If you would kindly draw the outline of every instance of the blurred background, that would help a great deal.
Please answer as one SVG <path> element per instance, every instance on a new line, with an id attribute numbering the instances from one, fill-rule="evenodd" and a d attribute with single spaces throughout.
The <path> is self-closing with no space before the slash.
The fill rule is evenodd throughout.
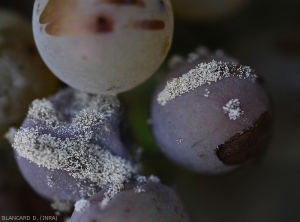
<path id="1" fill-rule="evenodd" d="M 175 29 L 173 43 L 168 58 L 175 54 L 186 56 L 198 46 L 204 46 L 213 51 L 220 49 L 226 54 L 239 60 L 242 64 L 251 66 L 259 74 L 264 77 L 274 108 L 273 134 L 268 152 L 262 162 L 253 168 L 244 172 L 213 176 L 207 176 L 199 175 L 189 172 L 174 165 L 161 154 L 154 140 L 149 123 L 150 113 L 150 101 L 155 83 L 160 76 L 167 70 L 167 60 L 152 78 L 142 85 L 131 91 L 121 94 L 120 98 L 127 107 L 127 115 L 133 130 L 137 143 L 143 148 L 142 159 L 145 175 L 155 174 L 160 177 L 162 182 L 176 189 L 184 204 L 190 216 L 191 222 L 212 222 L 225 221 L 262 222 L 300 221 L 300 99 L 300 1 L 296 0 L 222 0 L 213 0 L 218 7 L 208 6 L 201 0 L 173 0 L 175 13 Z M 6 142 L 2 142 L 0 149 L 0 216 L 5 215 L 27 216 L 54 215 L 49 202 L 35 194 L 20 175 L 13 156 L 13 150 Z M 16 10 L 30 19 L 32 11 L 33 0 L 0 0 L 0 6 Z M 192 9 L 197 7 L 203 8 L 204 16 L 198 17 L 193 15 Z M 59 221 L 64 221 L 66 215 L 58 216 Z M 187 5 L 197 1 L 196 6 L 191 8 Z M 231 2 L 228 7 L 224 2 Z"/>

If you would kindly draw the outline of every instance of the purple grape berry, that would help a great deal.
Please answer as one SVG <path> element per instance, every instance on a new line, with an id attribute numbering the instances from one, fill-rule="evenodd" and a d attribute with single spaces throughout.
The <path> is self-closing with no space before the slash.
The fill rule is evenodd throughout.
<path id="1" fill-rule="evenodd" d="M 193 171 L 212 174 L 230 171 L 250 164 L 263 154 L 266 148 L 270 133 L 271 108 L 268 96 L 262 85 L 262 81 L 250 67 L 238 64 L 234 59 L 223 56 L 211 55 L 198 55 L 187 61 L 175 65 L 158 85 L 152 103 L 152 116 L 153 130 L 157 141 L 163 152 L 172 160 Z"/>
<path id="2" fill-rule="evenodd" d="M 133 144 L 129 142 L 123 143 L 122 136 L 127 136 L 123 129 L 123 124 L 121 120 L 122 112 L 119 102 L 115 96 L 107 96 L 93 95 L 81 92 L 68 88 L 47 99 L 33 101 L 26 118 L 21 128 L 15 133 L 13 145 L 21 172 L 30 185 L 40 194 L 48 199 L 57 200 L 67 200 L 74 201 L 91 196 L 109 183 L 117 186 L 117 192 L 136 170 L 132 162 Z"/>
<path id="3" fill-rule="evenodd" d="M 136 181 L 125 185 L 125 189 L 121 192 L 117 194 L 110 200 L 105 197 L 105 188 L 101 191 L 87 200 L 81 200 L 75 203 L 75 211 L 74 211 L 71 218 L 71 222 L 83 222 L 87 221 L 104 222 L 122 221 L 127 222 L 151 222 L 155 221 L 160 222 L 165 222 L 169 221 L 176 222 L 182 222 L 189 221 L 188 216 L 179 198 L 174 190 L 157 182 L 150 181 L 141 176 L 137 178 L 141 181 Z"/>

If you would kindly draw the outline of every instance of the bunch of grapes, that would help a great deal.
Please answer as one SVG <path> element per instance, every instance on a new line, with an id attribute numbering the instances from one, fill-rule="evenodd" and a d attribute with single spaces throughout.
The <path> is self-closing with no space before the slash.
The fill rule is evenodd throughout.
<path id="1" fill-rule="evenodd" d="M 20 128 L 11 128 L 6 135 L 12 145 L 17 163 L 22 174 L 31 187 L 41 196 L 53 202 L 52 207 L 59 212 L 68 212 L 75 206 L 70 221 L 189 221 L 189 218 L 175 190 L 161 184 L 157 176 L 144 176 L 140 158 L 140 149 L 137 144 L 125 117 L 127 110 L 119 98 L 120 93 L 130 90 L 148 79 L 161 66 L 170 48 L 173 36 L 173 14 L 170 0 L 36 0 L 34 4 L 32 25 L 36 46 L 43 60 L 49 68 L 65 85 L 55 94 L 49 97 L 33 100 Z M 251 67 L 242 65 L 235 59 L 218 52 L 213 53 L 202 47 L 189 54 L 187 58 L 180 56 L 172 57 L 169 61 L 169 70 L 158 81 L 151 103 L 151 123 L 155 139 L 162 152 L 171 160 L 188 170 L 203 174 L 219 174 L 249 167 L 264 155 L 269 140 L 272 115 L 271 106 L 261 77 Z M 57 82 L 42 63 L 27 61 L 38 55 L 31 36 L 25 38 L 30 29 L 12 14 L 0 13 L 7 16 L 5 27 L 0 26 L 0 30 L 10 40 L 16 36 L 14 28 L 24 27 L 24 38 L 18 38 L 19 43 L 7 43 L 3 49 L 3 66 L 12 74 L 4 80 L 17 87 L 15 91 L 10 86 L 5 93 L 12 93 L 12 97 L 5 95 L 6 103 L 0 107 L 8 115 L 12 115 L 19 105 L 23 110 L 26 105 L 12 99 L 24 97 L 31 100 L 53 91 Z M 237 6 L 226 0 L 228 11 L 234 10 Z M 208 17 L 223 17 L 224 9 L 221 13 L 215 11 L 216 16 L 203 16 L 205 21 Z M 24 53 L 14 53 L 12 46 L 19 50 L 24 46 Z M 188 16 L 185 18 L 198 20 L 201 16 Z M 14 125 L 10 122 L 0 125 L 5 128 Z M 27 95 L 32 90 L 36 90 L 33 98 Z M 194 0 L 186 3 L 193 8 Z M 32 85 L 20 86 L 22 81 Z M 175 10 L 180 1 L 174 1 Z M 0 122 L 5 119 L 0 112 Z M 7 106 L 11 106 L 11 111 L 7 111 Z"/>

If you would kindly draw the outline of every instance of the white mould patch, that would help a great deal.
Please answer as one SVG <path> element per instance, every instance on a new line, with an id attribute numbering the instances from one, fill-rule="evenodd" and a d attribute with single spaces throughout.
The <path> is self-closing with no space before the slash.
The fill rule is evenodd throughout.
<path id="1" fill-rule="evenodd" d="M 252 69 L 248 66 L 244 66 L 233 63 L 230 64 L 226 62 L 218 62 L 214 60 L 208 63 L 202 63 L 198 64 L 195 68 L 184 74 L 178 78 L 172 78 L 168 80 L 166 85 L 163 91 L 158 94 L 157 100 L 159 104 L 163 106 L 167 104 L 167 102 L 181 95 L 197 88 L 205 84 L 210 84 L 218 81 L 232 76 L 236 76 L 242 79 L 250 79 L 253 83 L 257 77 L 257 76 Z"/>
<path id="2" fill-rule="evenodd" d="M 207 89 L 205 89 L 205 92 L 204 97 L 209 97 L 210 91 Z"/>
<path id="3" fill-rule="evenodd" d="M 33 102 L 28 115 L 34 120 L 47 121 L 43 122 L 54 131 L 56 130 L 63 134 L 71 134 L 72 137 L 64 139 L 48 134 L 42 134 L 42 127 L 38 126 L 34 128 L 21 128 L 15 133 L 14 140 L 12 147 L 17 151 L 19 155 L 36 164 L 51 170 L 57 169 L 67 171 L 71 176 L 79 181 L 89 181 L 93 184 L 89 187 L 82 186 L 78 184 L 81 194 L 89 196 L 93 195 L 99 187 L 102 188 L 108 184 L 112 184 L 106 194 L 110 198 L 123 189 L 124 183 L 128 181 L 132 174 L 137 172 L 136 166 L 129 161 L 114 155 L 109 151 L 97 145 L 90 143 L 93 135 L 92 126 L 108 118 L 115 111 L 115 107 L 119 107 L 119 102 L 115 96 L 109 96 L 93 95 L 81 92 L 75 92 L 76 99 L 72 106 L 68 112 L 74 110 L 73 119 L 71 128 L 67 127 L 65 122 L 59 122 L 53 106 L 49 99 L 37 100 Z M 51 178 L 47 178 L 47 183 L 50 187 L 54 185 Z M 60 93 L 65 93 L 69 91 L 63 91 Z"/>
<path id="4" fill-rule="evenodd" d="M 71 201 L 57 200 L 55 200 L 51 205 L 52 209 L 56 210 L 58 215 L 59 215 L 59 212 L 70 212 L 72 208 L 73 205 Z"/>
<path id="5" fill-rule="evenodd" d="M 155 183 L 159 183 L 160 181 L 160 180 L 157 176 L 151 175 L 147 178 L 149 179 L 147 180 Z"/>
<path id="6" fill-rule="evenodd" d="M 231 120 L 235 120 L 243 114 L 244 112 L 240 107 L 240 103 L 238 99 L 231 99 L 224 107 L 223 105 L 223 109 L 224 113 L 228 114 L 228 115 L 230 119 Z"/>
<path id="7" fill-rule="evenodd" d="M 178 55 L 172 55 L 170 59 L 168 61 L 168 66 L 169 68 L 173 68 L 178 64 L 182 63 L 184 60 L 184 59 L 182 56 Z"/>
<path id="8" fill-rule="evenodd" d="M 145 190 L 140 186 L 138 186 L 134 188 L 134 192 L 137 193 L 145 192 Z"/>
<path id="9" fill-rule="evenodd" d="M 99 201 L 99 206 L 102 211 L 108 204 L 110 200 L 110 198 L 106 197 L 104 198 L 103 199 L 100 203 Z"/>
<path id="10" fill-rule="evenodd" d="M 82 199 L 78 201 L 75 203 L 75 211 L 81 213 L 85 211 L 90 205 L 90 202 L 88 200 Z"/>

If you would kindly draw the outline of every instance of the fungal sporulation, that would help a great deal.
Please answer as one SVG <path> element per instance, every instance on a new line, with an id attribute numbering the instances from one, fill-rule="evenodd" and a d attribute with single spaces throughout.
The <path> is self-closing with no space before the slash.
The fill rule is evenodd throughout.
<path id="1" fill-rule="evenodd" d="M 240 134 L 239 133 L 227 140 L 224 144 L 220 145 L 216 148 L 216 154 L 219 159 L 226 165 L 231 165 L 240 164 L 255 157 L 260 155 L 264 151 L 270 135 L 270 129 L 271 117 L 269 112 L 264 112 L 253 125 L 254 126 Z"/>
<path id="2" fill-rule="evenodd" d="M 217 62 L 213 60 L 208 63 L 201 63 L 196 66 L 195 69 L 192 69 L 187 73 L 178 78 L 173 78 L 172 81 L 168 81 L 163 91 L 158 94 L 157 100 L 159 104 L 163 106 L 169 101 L 181 95 L 197 88 L 205 84 L 211 84 L 212 82 L 216 82 L 225 78 L 236 76 L 242 79 L 248 79 L 254 83 L 258 77 L 250 67 L 246 66 L 238 65 L 234 63 L 230 64 L 226 62 Z"/>
<path id="3" fill-rule="evenodd" d="M 103 0 L 104 2 L 113 4 L 126 5 L 130 5 L 139 7 L 144 8 L 145 6 L 145 5 L 144 1 L 140 0 Z"/>
<path id="4" fill-rule="evenodd" d="M 229 100 L 225 106 L 223 106 L 223 110 L 226 115 L 227 113 L 230 119 L 231 120 L 235 120 L 243 114 L 244 112 L 240 107 L 240 103 L 238 99 L 231 99 L 230 102 Z"/>
<path id="5" fill-rule="evenodd" d="M 159 30 L 163 30 L 165 28 L 165 24 L 164 21 L 160 20 L 151 19 L 153 20 L 144 19 L 146 20 L 137 20 L 133 22 L 132 26 L 134 29 L 149 30 L 154 30 L 152 31 Z"/>

